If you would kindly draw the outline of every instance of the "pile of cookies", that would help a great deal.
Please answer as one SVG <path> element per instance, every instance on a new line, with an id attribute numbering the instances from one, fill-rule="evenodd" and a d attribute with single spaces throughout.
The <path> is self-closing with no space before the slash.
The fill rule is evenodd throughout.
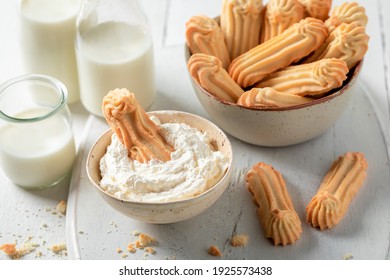
<path id="1" fill-rule="evenodd" d="M 190 74 L 200 86 L 221 100 L 250 108 L 281 107 L 303 104 L 324 96 L 343 85 L 350 70 L 362 60 L 368 48 L 369 37 L 366 33 L 367 18 L 364 7 L 355 2 L 346 2 L 331 10 L 332 0 L 269 0 L 265 6 L 262 0 L 223 0 L 220 19 L 213 19 L 206 16 L 193 16 L 186 22 L 186 39 L 191 55 L 187 65 Z"/>

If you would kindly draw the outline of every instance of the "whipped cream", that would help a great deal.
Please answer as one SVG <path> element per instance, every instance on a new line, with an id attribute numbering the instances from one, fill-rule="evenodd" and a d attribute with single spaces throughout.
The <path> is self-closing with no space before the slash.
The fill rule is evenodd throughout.
<path id="1" fill-rule="evenodd" d="M 157 160 L 152 160 L 147 163 L 141 163 L 128 157 L 128 151 L 120 141 L 115 134 L 113 134 L 111 143 L 108 147 L 106 153 L 102 158 L 100 162 L 100 168 L 102 179 L 99 185 L 102 189 L 120 199 L 147 202 L 162 202 L 173 201 L 196 196 L 206 191 L 221 179 L 224 175 L 228 167 L 228 158 L 219 151 L 214 151 L 210 144 L 210 140 L 207 134 L 202 133 L 198 130 L 182 123 L 169 123 L 161 124 L 156 118 L 152 118 L 160 128 L 160 133 L 164 139 L 176 150 L 171 153 L 171 160 L 164 162 Z"/>

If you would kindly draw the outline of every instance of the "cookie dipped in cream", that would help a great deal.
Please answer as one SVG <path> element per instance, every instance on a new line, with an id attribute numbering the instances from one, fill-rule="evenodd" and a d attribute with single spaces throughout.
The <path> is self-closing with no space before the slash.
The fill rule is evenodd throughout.
<path id="1" fill-rule="evenodd" d="M 208 135 L 183 123 L 159 123 L 157 118 L 151 117 L 159 129 L 160 135 L 175 149 L 170 153 L 171 159 L 165 162 L 154 158 L 148 162 L 144 163 L 128 158 L 128 151 L 114 133 L 112 137 L 112 143 L 108 146 L 107 151 L 100 161 L 100 169 L 102 178 L 100 185 L 103 190 L 121 199 L 145 202 L 163 202 L 179 200 L 196 196 L 206 191 L 218 182 L 224 175 L 228 167 L 228 158 L 220 152 L 212 149 Z"/>
<path id="2" fill-rule="evenodd" d="M 117 136 L 123 145 L 128 149 L 129 157 L 137 160 L 141 162 L 148 162 L 149 160 L 154 158 L 163 161 L 169 160 L 172 149 L 162 138 L 157 127 L 149 118 L 144 110 L 140 105 L 134 94 L 125 88 L 120 89 L 111 90 L 103 99 L 102 110 L 105 118 L 112 130 Z"/>

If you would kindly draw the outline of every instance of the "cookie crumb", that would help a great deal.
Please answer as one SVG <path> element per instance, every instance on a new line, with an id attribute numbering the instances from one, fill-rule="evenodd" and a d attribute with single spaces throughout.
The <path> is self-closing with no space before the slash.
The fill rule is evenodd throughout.
<path id="1" fill-rule="evenodd" d="M 223 255 L 222 254 L 220 250 L 214 245 L 213 245 L 209 247 L 208 252 L 210 255 L 218 257 Z"/>
<path id="2" fill-rule="evenodd" d="M 148 246 L 149 245 L 154 244 L 156 243 L 156 239 L 153 238 L 146 234 L 142 233 L 140 233 L 138 237 L 138 239 L 135 243 L 136 247 L 142 249 Z"/>
<path id="3" fill-rule="evenodd" d="M 132 233 L 133 236 L 139 236 L 141 232 L 137 230 L 134 230 Z"/>
<path id="4" fill-rule="evenodd" d="M 116 251 L 118 254 L 123 252 L 121 248 L 117 248 Z"/>
<path id="5" fill-rule="evenodd" d="M 246 247 L 249 237 L 248 235 L 242 234 L 237 234 L 239 235 L 234 235 L 231 240 L 231 245 L 234 247 Z"/>
<path id="6" fill-rule="evenodd" d="M 22 245 L 19 249 L 16 248 L 16 244 L 15 243 L 11 244 L 4 244 L 0 246 L 0 250 L 1 250 L 11 258 L 14 259 L 19 259 L 25 255 L 26 255 L 34 251 L 36 247 L 40 246 L 39 245 L 35 243 L 29 242 L 27 242 L 23 244 Z"/>
<path id="7" fill-rule="evenodd" d="M 58 244 L 53 244 L 50 249 L 52 252 L 58 255 L 62 254 L 66 255 L 67 253 L 67 248 L 65 243 L 62 243 Z"/>
<path id="8" fill-rule="evenodd" d="M 63 215 L 67 214 L 66 213 L 67 204 L 66 201 L 62 200 L 61 200 L 56 207 L 56 210 L 62 214 Z"/>
<path id="9" fill-rule="evenodd" d="M 127 247 L 127 251 L 131 253 L 135 253 L 136 252 L 136 248 L 135 248 L 133 243 L 129 243 Z"/>
<path id="10" fill-rule="evenodd" d="M 18 254 L 18 250 L 16 248 L 16 244 L 4 244 L 0 246 L 0 250 L 1 250 L 11 258 L 16 259 Z"/>
<path id="11" fill-rule="evenodd" d="M 120 256 L 123 258 L 127 258 L 128 256 L 128 255 L 124 253 Z"/>
<path id="12" fill-rule="evenodd" d="M 349 253 L 348 253 L 344 255 L 343 258 L 344 260 L 348 260 L 353 259 L 353 255 Z"/>
<path id="13" fill-rule="evenodd" d="M 27 236 L 27 239 L 26 237 L 25 243 L 27 243 L 33 239 L 33 236 Z"/>
<path id="14" fill-rule="evenodd" d="M 111 221 L 110 224 L 112 226 L 115 228 L 119 227 L 118 226 L 116 222 L 115 221 Z"/>
<path id="15" fill-rule="evenodd" d="M 149 254 L 153 254 L 153 256 L 156 252 L 156 250 L 152 247 L 145 247 L 144 251 Z"/>

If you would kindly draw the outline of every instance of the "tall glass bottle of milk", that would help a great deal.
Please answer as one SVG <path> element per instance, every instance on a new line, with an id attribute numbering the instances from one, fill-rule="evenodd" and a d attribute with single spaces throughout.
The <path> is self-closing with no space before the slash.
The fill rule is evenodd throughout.
<path id="1" fill-rule="evenodd" d="M 81 102 L 88 111 L 103 118 L 102 107 L 103 97 L 111 90 L 117 88 L 126 88 L 134 93 L 143 108 L 148 108 L 154 100 L 156 92 L 154 76 L 154 68 L 153 47 L 149 24 L 146 17 L 143 13 L 137 0 L 85 0 L 77 20 L 77 29 L 75 45 L 80 86 L 80 94 Z"/>
<path id="2" fill-rule="evenodd" d="M 76 31 L 76 19 L 81 6 L 82 0 L 19 0 L 20 33 L 22 53 L 27 72 L 32 73 L 49 75 L 55 77 L 65 84 L 68 90 L 69 96 L 68 102 L 73 103 L 79 101 L 79 89 L 76 60 L 74 46 L 74 39 Z"/>

